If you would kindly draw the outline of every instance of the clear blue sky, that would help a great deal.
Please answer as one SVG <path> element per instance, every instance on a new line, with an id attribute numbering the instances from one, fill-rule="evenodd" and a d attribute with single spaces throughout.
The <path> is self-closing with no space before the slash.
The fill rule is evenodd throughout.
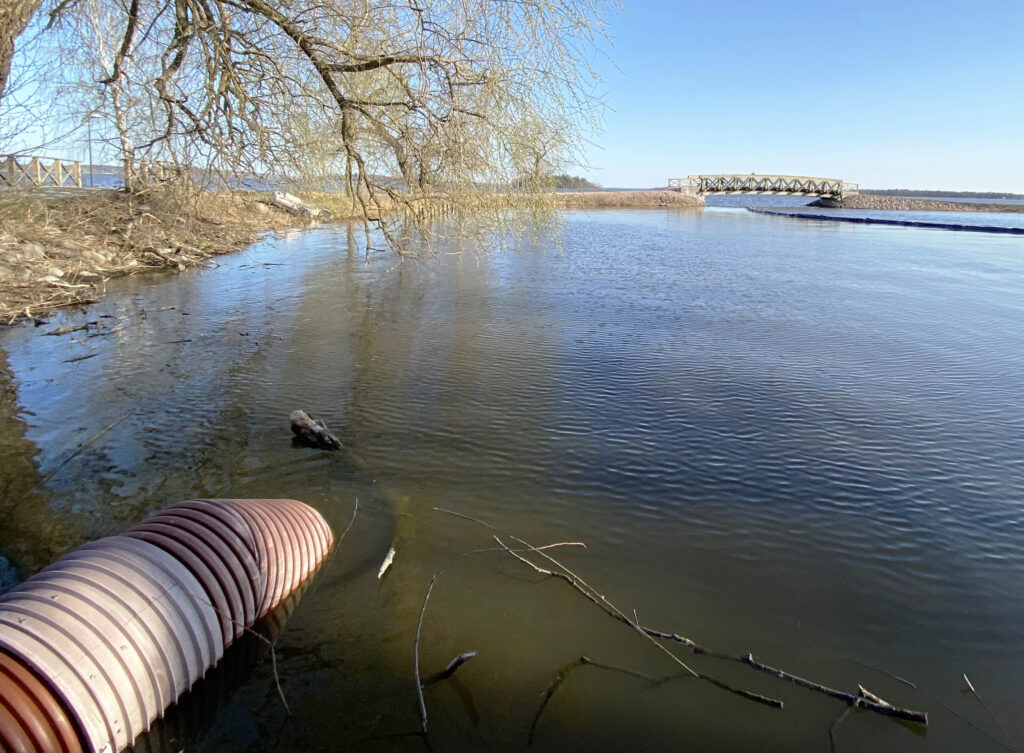
<path id="1" fill-rule="evenodd" d="M 651 187 L 688 174 L 729 172 L 794 174 L 844 178 L 865 187 L 1024 192 L 1024 4 L 1020 0 L 928 1 L 877 0 L 797 2 L 623 0 L 626 14 L 610 14 L 611 46 L 606 49 L 619 70 L 602 60 L 596 62 L 604 80 L 600 89 L 609 104 L 604 130 L 588 153 L 589 177 L 608 187 Z"/>

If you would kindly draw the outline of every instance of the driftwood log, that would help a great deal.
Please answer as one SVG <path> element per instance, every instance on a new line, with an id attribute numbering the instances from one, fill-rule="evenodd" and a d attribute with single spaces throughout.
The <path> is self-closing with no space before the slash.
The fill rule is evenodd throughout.
<path id="1" fill-rule="evenodd" d="M 290 413 L 291 428 L 297 439 L 301 443 L 308 446 L 329 450 L 340 450 L 342 446 L 341 442 L 330 431 L 322 419 L 313 417 L 301 410 L 295 410 Z"/>
<path id="2" fill-rule="evenodd" d="M 308 204 L 298 197 L 286 192 L 274 191 L 272 202 L 275 206 L 291 213 L 307 217 L 311 219 L 328 218 L 332 215 L 329 210 L 314 207 Z"/>

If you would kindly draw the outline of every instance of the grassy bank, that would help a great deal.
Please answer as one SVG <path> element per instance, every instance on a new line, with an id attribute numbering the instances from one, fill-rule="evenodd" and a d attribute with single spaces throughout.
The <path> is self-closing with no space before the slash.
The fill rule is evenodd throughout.
<path id="1" fill-rule="evenodd" d="M 64 196 L 28 191 L 0 191 L 0 324 L 9 324 L 21 318 L 41 315 L 60 307 L 94 301 L 101 295 L 108 278 L 155 270 L 179 270 L 207 263 L 211 257 L 241 249 L 265 231 L 295 226 L 305 221 L 261 201 L 259 195 L 186 192 L 154 189 L 130 195 L 115 191 L 100 191 Z"/>

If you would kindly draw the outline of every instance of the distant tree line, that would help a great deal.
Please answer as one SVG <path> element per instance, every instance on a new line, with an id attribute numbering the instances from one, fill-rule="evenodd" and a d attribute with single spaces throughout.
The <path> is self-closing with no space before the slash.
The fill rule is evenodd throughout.
<path id="1" fill-rule="evenodd" d="M 914 189 L 861 189 L 859 193 L 868 195 L 914 197 L 959 198 L 994 199 L 1024 199 L 1024 194 L 1001 192 L 944 191 L 940 190 Z"/>
<path id="2" fill-rule="evenodd" d="M 600 185 L 579 176 L 571 176 L 566 174 L 553 175 L 551 179 L 555 188 L 565 190 L 590 190 L 601 189 Z"/>

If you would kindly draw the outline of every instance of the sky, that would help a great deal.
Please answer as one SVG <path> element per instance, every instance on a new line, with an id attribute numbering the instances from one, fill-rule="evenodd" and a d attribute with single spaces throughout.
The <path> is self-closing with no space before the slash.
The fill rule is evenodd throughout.
<path id="1" fill-rule="evenodd" d="M 606 187 L 651 187 L 667 184 L 667 179 L 702 173 L 760 173 L 842 178 L 865 187 L 1024 192 L 1024 4 L 1018 0 L 905 0 L 838 2 L 749 2 L 741 0 L 623 0 L 624 13 L 608 12 L 609 43 L 601 45 L 612 62 L 599 55 L 593 62 L 603 78 L 597 89 L 608 104 L 603 130 L 587 149 L 585 176 Z"/>

